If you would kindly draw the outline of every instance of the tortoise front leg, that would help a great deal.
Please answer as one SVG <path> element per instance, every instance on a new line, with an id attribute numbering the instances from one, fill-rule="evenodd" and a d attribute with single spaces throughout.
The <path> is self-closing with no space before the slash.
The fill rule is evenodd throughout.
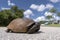
<path id="1" fill-rule="evenodd" d="M 38 32 L 38 31 L 40 28 L 40 24 L 37 23 L 31 27 L 28 31 L 27 33 L 31 34 L 32 33 Z"/>

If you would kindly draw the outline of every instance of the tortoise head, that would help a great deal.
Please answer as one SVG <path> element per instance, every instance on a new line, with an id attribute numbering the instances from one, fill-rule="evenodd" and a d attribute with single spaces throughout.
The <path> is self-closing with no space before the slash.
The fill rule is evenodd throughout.
<path id="1" fill-rule="evenodd" d="M 39 23 L 32 22 L 34 23 L 29 24 L 27 33 L 34 33 L 39 31 L 40 27 L 40 23 L 38 22 Z"/>

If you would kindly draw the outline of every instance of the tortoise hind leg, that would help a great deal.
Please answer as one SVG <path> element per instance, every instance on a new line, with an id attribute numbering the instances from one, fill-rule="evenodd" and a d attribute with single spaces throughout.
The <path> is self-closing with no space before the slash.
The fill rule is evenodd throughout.
<path id="1" fill-rule="evenodd" d="M 11 29 L 7 29 L 6 32 L 11 32 Z"/>

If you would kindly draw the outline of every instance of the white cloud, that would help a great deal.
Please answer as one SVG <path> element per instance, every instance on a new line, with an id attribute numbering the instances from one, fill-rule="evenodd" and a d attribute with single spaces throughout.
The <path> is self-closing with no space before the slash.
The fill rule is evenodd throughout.
<path id="1" fill-rule="evenodd" d="M 38 7 L 38 5 L 32 4 L 30 7 L 30 8 L 35 9 L 39 8 Z"/>
<path id="2" fill-rule="evenodd" d="M 25 15 L 26 18 L 30 18 L 30 15 Z"/>
<path id="3" fill-rule="evenodd" d="M 54 3 L 60 2 L 60 0 L 49 0 Z"/>
<path id="4" fill-rule="evenodd" d="M 31 15 L 32 13 L 32 11 L 28 9 L 28 11 L 27 9 L 24 13 L 24 15 Z"/>
<path id="5" fill-rule="evenodd" d="M 40 11 L 44 11 L 45 9 L 45 5 L 41 4 L 38 8 L 37 10 Z"/>
<path id="6" fill-rule="evenodd" d="M 48 4 L 44 5 L 45 4 L 38 5 L 32 4 L 30 7 L 30 8 L 41 12 L 42 11 L 44 11 L 46 9 L 50 9 L 54 7 L 52 4 Z"/>
<path id="7" fill-rule="evenodd" d="M 55 18 L 57 16 L 55 12 L 54 15 L 51 17 Z"/>
<path id="8" fill-rule="evenodd" d="M 56 20 L 60 20 L 60 17 L 56 16 L 55 18 Z"/>
<path id="9" fill-rule="evenodd" d="M 14 6 L 15 4 L 10 2 L 10 0 L 8 0 L 8 6 Z"/>
<path id="10" fill-rule="evenodd" d="M 8 5 L 10 5 L 10 0 L 8 0 Z"/>
<path id="11" fill-rule="evenodd" d="M 1 10 L 9 10 L 11 8 L 6 8 L 2 7 Z"/>
<path id="12" fill-rule="evenodd" d="M 11 7 L 12 6 L 16 5 L 14 3 L 10 3 Z"/>
<path id="13" fill-rule="evenodd" d="M 32 11 L 28 9 L 28 11 L 27 9 L 24 13 L 24 16 L 28 18 L 31 16 L 29 15 L 33 15 L 33 12 Z"/>
<path id="14" fill-rule="evenodd" d="M 43 15 L 47 16 L 51 16 L 55 13 L 48 12 L 44 12 L 46 13 Z"/>
<path id="15" fill-rule="evenodd" d="M 39 11 L 44 11 L 45 9 L 45 5 L 41 4 L 42 5 L 37 5 L 33 4 L 29 7 L 32 9 Z"/>
<path id="16" fill-rule="evenodd" d="M 55 13 L 52 17 L 55 19 L 53 20 L 60 20 L 60 16 L 59 18 Z"/>
<path id="17" fill-rule="evenodd" d="M 54 6 L 51 4 L 46 4 L 46 8 L 49 9 L 53 8 Z"/>
<path id="18" fill-rule="evenodd" d="M 35 19 L 33 20 L 36 22 L 45 21 L 45 16 L 41 16 L 39 17 L 38 17 Z"/>

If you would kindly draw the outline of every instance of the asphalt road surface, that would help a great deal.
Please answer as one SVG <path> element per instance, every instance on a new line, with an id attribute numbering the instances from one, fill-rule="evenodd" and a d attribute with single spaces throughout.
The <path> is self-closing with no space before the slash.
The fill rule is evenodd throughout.
<path id="1" fill-rule="evenodd" d="M 5 27 L 0 27 L 0 40 L 60 40 L 60 27 L 42 27 L 41 25 L 41 30 L 40 28 L 39 32 L 33 34 L 21 33 L 8 33 L 4 30 L 8 29 Z"/>

